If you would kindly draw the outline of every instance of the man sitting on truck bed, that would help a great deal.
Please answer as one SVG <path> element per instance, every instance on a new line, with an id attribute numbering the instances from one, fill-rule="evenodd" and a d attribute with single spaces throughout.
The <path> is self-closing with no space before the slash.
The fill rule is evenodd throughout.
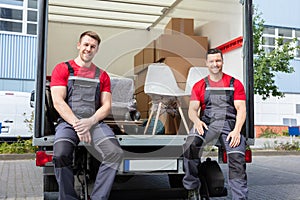
<path id="1" fill-rule="evenodd" d="M 80 35 L 79 42 L 77 43 L 78 55 L 75 59 L 60 63 L 54 68 L 51 78 L 51 92 L 54 106 L 61 117 L 57 126 L 55 135 L 53 160 L 55 169 L 55 173 L 59 188 L 59 200 L 77 200 L 78 198 L 74 188 L 74 177 L 72 169 L 73 153 L 75 146 L 81 142 L 92 145 L 99 154 L 97 157 L 101 162 L 91 196 L 91 200 L 107 200 L 109 196 L 115 176 L 123 155 L 123 152 L 114 134 L 108 125 L 104 124 L 102 120 L 110 113 L 112 101 L 110 85 L 110 78 L 104 70 L 98 68 L 92 61 L 98 50 L 101 40 L 97 33 L 90 31 L 86 31 Z"/>
<path id="2" fill-rule="evenodd" d="M 248 192 L 245 157 L 246 145 L 245 138 L 241 133 L 242 127 L 246 118 L 246 106 L 245 102 L 246 98 L 244 87 L 240 81 L 222 72 L 223 64 L 223 56 L 221 51 L 217 49 L 211 49 L 207 51 L 206 62 L 210 75 L 202 79 L 193 86 L 188 113 L 190 119 L 193 123 L 194 127 L 190 133 L 184 145 L 184 163 L 185 175 L 183 179 L 183 185 L 188 190 L 189 200 L 200 200 L 199 189 L 201 185 L 198 174 L 199 165 L 202 154 L 203 145 L 208 143 L 216 138 L 220 138 L 221 142 L 226 149 L 228 161 L 229 173 L 229 184 L 232 194 L 232 199 L 237 200 L 247 199 Z M 198 114 L 200 108 L 200 119 Z"/>

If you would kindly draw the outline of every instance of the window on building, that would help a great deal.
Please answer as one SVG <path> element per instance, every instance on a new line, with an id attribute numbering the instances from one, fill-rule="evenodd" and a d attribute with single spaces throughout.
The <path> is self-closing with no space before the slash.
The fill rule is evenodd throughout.
<path id="1" fill-rule="evenodd" d="M 37 20 L 38 16 L 37 9 L 37 0 L 0 0 L 0 34 L 1 32 L 10 33 L 19 33 L 23 34 L 36 35 L 37 33 Z"/>
<path id="2" fill-rule="evenodd" d="M 298 40 L 296 45 L 299 46 L 300 46 L 300 30 L 296 30 L 295 32 L 295 36 Z M 300 58 L 300 50 L 297 50 L 296 53 L 296 57 L 299 58 Z"/>
<path id="3" fill-rule="evenodd" d="M 18 6 L 22 6 L 23 5 L 23 1 L 25 0 L 0 0 L 0 4 L 5 4 Z"/>
<path id="4" fill-rule="evenodd" d="M 37 8 L 37 0 L 28 0 L 28 8 L 38 9 Z"/>
<path id="5" fill-rule="evenodd" d="M 296 104 L 296 114 L 300 114 L 300 104 Z"/>
<path id="6" fill-rule="evenodd" d="M 282 28 L 278 28 L 278 35 L 281 37 L 288 38 L 293 36 L 292 32 L 294 31 L 292 29 Z"/>
<path id="7" fill-rule="evenodd" d="M 283 118 L 283 125 L 290 126 L 296 126 L 297 124 L 297 119 L 291 118 Z"/>
<path id="8" fill-rule="evenodd" d="M 288 42 L 290 42 L 294 39 L 292 38 L 297 38 L 298 40 L 294 45 L 300 46 L 300 30 L 298 29 L 287 28 L 281 27 L 277 27 L 265 26 L 264 29 L 262 39 L 263 37 L 263 43 L 262 47 L 264 48 L 267 53 L 269 53 L 273 50 L 274 50 L 277 44 L 276 39 L 281 38 L 283 39 L 283 43 Z M 295 50 L 295 59 L 300 59 L 300 50 Z"/>
<path id="9" fill-rule="evenodd" d="M 15 20 L 21 20 L 24 18 L 22 17 L 23 13 L 22 10 L 18 10 L 7 8 L 0 8 L 0 14 L 1 18 Z"/>
<path id="10" fill-rule="evenodd" d="M 263 31 L 264 36 L 265 35 L 270 34 L 271 35 L 275 35 L 275 28 L 273 27 L 265 27 Z"/>
<path id="11" fill-rule="evenodd" d="M 263 44 L 267 46 L 271 46 L 269 47 L 275 46 L 275 37 L 273 36 L 270 37 L 268 36 L 269 37 L 263 36 Z"/>

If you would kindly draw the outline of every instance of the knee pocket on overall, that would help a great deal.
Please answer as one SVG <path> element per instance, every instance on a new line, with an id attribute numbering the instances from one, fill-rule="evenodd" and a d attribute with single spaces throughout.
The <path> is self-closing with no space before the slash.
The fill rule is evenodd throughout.
<path id="1" fill-rule="evenodd" d="M 53 162 L 55 166 L 55 167 L 59 168 L 71 166 L 73 162 L 73 156 L 74 146 L 71 142 L 65 141 L 61 141 L 54 144 L 54 149 Z"/>
<path id="2" fill-rule="evenodd" d="M 109 138 L 98 143 L 96 141 L 95 146 L 96 150 L 101 154 L 101 160 L 102 162 L 111 163 L 119 163 L 122 161 L 123 155 L 124 153 L 117 140 L 118 139 L 113 138 Z"/>
<path id="3" fill-rule="evenodd" d="M 183 154 L 185 158 L 192 159 L 198 159 L 200 155 L 202 149 L 203 143 L 203 138 L 202 138 L 198 136 L 188 136 L 186 141 L 183 145 Z"/>
<path id="4" fill-rule="evenodd" d="M 246 179 L 246 165 L 245 158 L 244 154 L 240 153 L 230 153 L 226 156 L 228 156 L 228 160 L 229 174 L 229 179 Z"/>

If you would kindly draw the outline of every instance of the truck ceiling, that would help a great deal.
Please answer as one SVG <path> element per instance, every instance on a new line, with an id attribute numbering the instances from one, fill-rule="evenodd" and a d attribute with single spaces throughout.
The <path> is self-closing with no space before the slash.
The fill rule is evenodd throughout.
<path id="1" fill-rule="evenodd" d="M 194 18 L 195 29 L 205 24 L 205 23 L 221 19 L 227 21 L 229 17 L 239 17 L 242 11 L 241 0 L 163 0 L 165 1 L 157 0 L 63 0 L 48 0 L 49 10 L 49 21 L 55 22 L 72 23 L 103 26 L 136 29 L 140 29 L 163 28 L 171 18 Z"/>

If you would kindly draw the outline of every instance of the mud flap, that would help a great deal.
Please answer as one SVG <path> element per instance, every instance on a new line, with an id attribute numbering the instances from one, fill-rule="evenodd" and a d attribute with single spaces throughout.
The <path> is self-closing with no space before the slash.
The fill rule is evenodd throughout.
<path id="1" fill-rule="evenodd" d="M 227 196 L 227 189 L 224 185 L 225 179 L 222 171 L 217 161 L 213 160 L 210 159 L 212 158 L 207 158 L 206 161 L 202 162 L 200 166 L 199 167 L 199 176 L 201 183 L 200 193 L 202 198 L 203 197 L 209 200 L 209 197 L 220 197 Z"/>

